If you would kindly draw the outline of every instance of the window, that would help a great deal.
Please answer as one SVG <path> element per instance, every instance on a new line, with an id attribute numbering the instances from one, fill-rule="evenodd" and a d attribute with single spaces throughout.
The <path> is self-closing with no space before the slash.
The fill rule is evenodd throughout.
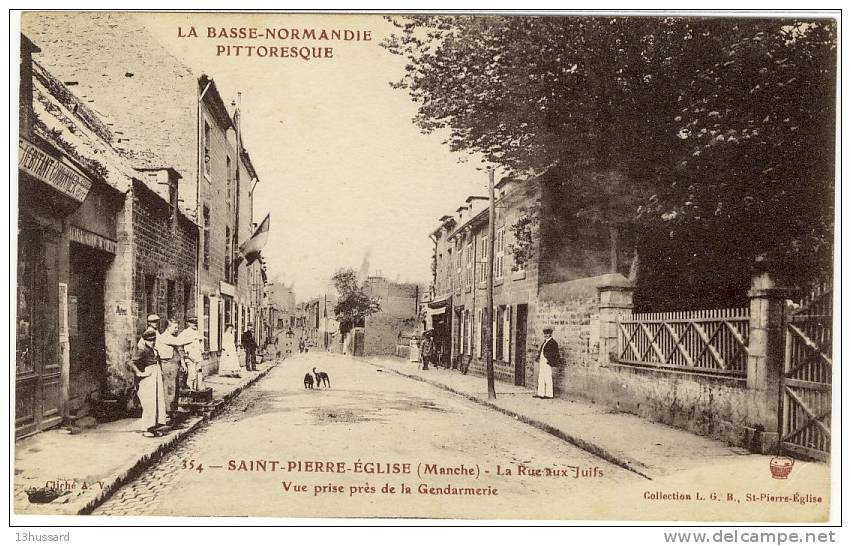
<path id="1" fill-rule="evenodd" d="M 466 347 L 466 325 L 463 319 L 465 311 L 463 309 L 459 311 L 457 316 L 458 324 L 458 354 L 464 354 Z"/>
<path id="2" fill-rule="evenodd" d="M 232 282 L 232 241 L 230 227 L 226 225 L 225 234 L 225 245 L 224 268 L 224 276 L 226 282 Z"/>
<path id="3" fill-rule="evenodd" d="M 472 241 L 466 245 L 466 268 L 465 285 L 470 287 L 473 283 L 473 246 Z"/>
<path id="4" fill-rule="evenodd" d="M 503 341 L 505 332 L 504 329 L 505 306 L 501 306 L 496 309 L 494 324 L 494 351 L 496 360 L 503 360 L 503 348 L 504 350 Z"/>
<path id="5" fill-rule="evenodd" d="M 156 277 L 152 275 L 145 275 L 145 309 L 146 315 L 157 314 L 155 293 Z"/>
<path id="6" fill-rule="evenodd" d="M 210 180 L 211 172 L 211 128 L 209 123 L 205 118 L 204 122 L 203 145 L 203 150 L 204 154 L 203 159 L 203 172 L 208 181 Z"/>
<path id="7" fill-rule="evenodd" d="M 192 298 L 191 283 L 183 283 L 183 317 L 185 321 L 189 317 L 190 313 L 190 309 L 194 307 L 192 304 Z"/>
<path id="8" fill-rule="evenodd" d="M 478 261 L 481 265 L 479 271 L 479 275 L 478 282 L 486 282 L 488 274 L 487 268 L 488 254 L 488 237 L 483 235 L 480 239 L 480 250 L 479 254 L 482 258 Z"/>
<path id="9" fill-rule="evenodd" d="M 226 202 L 229 209 L 231 207 L 232 199 L 232 171 L 231 160 L 230 156 L 226 156 Z"/>
<path id="10" fill-rule="evenodd" d="M 223 326 L 227 326 L 229 324 L 234 325 L 233 308 L 233 302 L 231 297 L 227 296 L 222 296 L 223 302 L 224 313 Z"/>
<path id="11" fill-rule="evenodd" d="M 452 276 L 452 250 L 450 247 L 447 251 L 447 256 L 446 279 L 446 286 L 448 291 L 452 291 L 452 284 L 451 280 Z"/>
<path id="12" fill-rule="evenodd" d="M 503 307 L 503 334 L 502 339 L 503 347 L 502 351 L 503 355 L 503 360 L 508 363 L 511 362 L 511 306 Z"/>
<path id="13" fill-rule="evenodd" d="M 460 238 L 457 245 L 456 262 L 455 266 L 456 268 L 456 287 L 458 288 L 462 287 L 463 283 L 462 268 L 462 251 L 463 247 Z"/>
<path id="14" fill-rule="evenodd" d="M 210 301 L 209 297 L 205 295 L 203 298 L 203 322 L 204 344 L 204 351 L 210 351 Z"/>
<path id="15" fill-rule="evenodd" d="M 466 334 L 467 332 L 466 353 L 468 355 L 472 355 L 472 346 L 474 338 L 471 328 L 471 314 L 469 310 L 465 310 L 464 316 L 465 328 Z"/>
<path id="16" fill-rule="evenodd" d="M 483 325 L 486 319 L 484 309 L 480 309 L 478 313 L 479 314 L 478 323 L 477 330 L 478 328 L 478 336 L 479 340 L 478 353 L 479 358 L 483 357 L 484 349 L 486 343 L 485 334 L 485 329 Z"/>
<path id="17" fill-rule="evenodd" d="M 209 269 L 210 251 L 210 211 L 208 206 L 204 204 L 203 211 L 203 265 L 205 269 Z"/>
<path id="18" fill-rule="evenodd" d="M 167 318 L 171 320 L 175 319 L 176 309 L 174 305 L 174 301 L 175 281 L 171 280 L 167 280 L 166 303 L 166 310 Z"/>
<path id="19" fill-rule="evenodd" d="M 494 278 L 502 278 L 504 269 L 505 241 L 505 228 L 503 227 L 496 231 L 494 266 Z"/>

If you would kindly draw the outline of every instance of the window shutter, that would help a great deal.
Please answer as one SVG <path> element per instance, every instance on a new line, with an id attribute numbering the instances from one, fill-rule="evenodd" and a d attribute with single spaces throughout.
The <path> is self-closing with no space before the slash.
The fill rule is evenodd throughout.
<path id="1" fill-rule="evenodd" d="M 219 326 L 220 304 L 218 296 L 210 296 L 209 299 L 210 303 L 209 326 L 209 347 L 210 351 L 216 351 L 220 349 L 219 332 Z"/>
<path id="2" fill-rule="evenodd" d="M 477 323 L 476 332 L 477 330 L 478 350 L 478 356 L 480 359 L 483 355 L 482 330 L 483 314 L 483 310 L 479 308 L 478 312 Z"/>
<path id="3" fill-rule="evenodd" d="M 497 318 L 496 314 L 495 309 L 491 311 L 492 319 L 492 324 L 491 333 L 492 343 L 491 354 L 492 358 L 495 358 L 497 345 L 498 340 L 496 335 L 497 331 Z"/>
<path id="4" fill-rule="evenodd" d="M 507 305 L 504 312 L 503 331 L 503 360 L 506 362 L 511 362 L 510 346 L 511 334 L 511 307 Z"/>

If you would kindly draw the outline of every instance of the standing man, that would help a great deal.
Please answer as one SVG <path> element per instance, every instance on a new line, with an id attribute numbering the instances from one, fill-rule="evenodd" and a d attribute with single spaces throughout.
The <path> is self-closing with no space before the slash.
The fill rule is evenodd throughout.
<path id="1" fill-rule="evenodd" d="M 433 357 L 435 349 L 434 344 L 433 338 L 431 333 L 426 333 L 423 340 L 421 350 L 421 354 L 423 365 L 422 370 L 429 370 L 429 363 L 432 362 Z"/>
<path id="2" fill-rule="evenodd" d="M 536 398 L 551 399 L 554 397 L 553 390 L 553 377 L 552 368 L 557 367 L 561 365 L 559 348 L 557 343 L 552 337 L 553 329 L 548 327 L 543 329 L 544 340 L 539 349 L 537 359 L 539 364 L 538 383 Z"/>
<path id="3" fill-rule="evenodd" d="M 179 398 L 181 389 L 187 389 L 187 370 L 183 360 L 183 348 L 177 336 L 179 326 L 176 320 L 169 319 L 166 329 L 156 338 L 156 348 L 161 358 L 163 373 L 166 379 L 166 394 L 169 401 L 168 405 L 173 421 L 179 417 Z M 174 374 L 173 388 L 171 381 L 172 374 Z"/>
<path id="4" fill-rule="evenodd" d="M 203 343 L 204 339 L 198 330 L 198 321 L 196 315 L 190 315 L 186 320 L 187 326 L 178 336 L 184 344 L 184 354 L 186 362 L 188 375 L 187 380 L 190 389 L 195 390 L 201 390 L 203 382 L 203 368 L 204 364 L 203 349 Z"/>
<path id="5" fill-rule="evenodd" d="M 256 371 L 256 354 L 257 344 L 254 338 L 252 330 L 253 325 L 249 323 L 246 330 L 241 337 L 241 343 L 246 355 L 246 369 L 249 371 Z"/>
<path id="6" fill-rule="evenodd" d="M 146 324 L 146 329 L 153 330 L 159 337 L 159 325 L 160 317 L 156 314 L 148 314 Z"/>

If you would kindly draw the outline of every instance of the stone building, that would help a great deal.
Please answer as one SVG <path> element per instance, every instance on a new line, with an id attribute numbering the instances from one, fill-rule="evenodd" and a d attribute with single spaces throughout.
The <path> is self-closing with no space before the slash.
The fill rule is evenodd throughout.
<path id="1" fill-rule="evenodd" d="M 138 157 L 129 158 L 115 147 L 119 130 L 109 127 L 88 105 L 32 57 L 39 49 L 24 37 L 21 67 L 21 119 L 19 151 L 19 197 L 16 433 L 19 437 L 85 415 L 97 400 L 119 394 L 132 382 L 125 363 L 149 312 L 181 318 L 194 309 L 194 259 L 197 249 L 197 229 L 179 209 L 178 173 L 147 153 L 147 165 L 139 166 Z"/>
<path id="2" fill-rule="evenodd" d="M 198 310 L 199 325 L 206 337 L 211 372 L 216 370 L 224 325 L 232 322 L 239 332 L 256 317 L 257 309 L 251 306 L 250 287 L 246 262 L 235 263 L 239 245 L 251 236 L 253 209 L 252 194 L 258 178 L 246 148 L 240 126 L 238 101 L 227 105 L 213 80 L 208 75 L 196 75 L 169 53 L 133 14 L 116 12 L 27 12 L 22 17 L 22 28 L 42 44 L 42 56 L 58 79 L 64 82 L 102 118 L 104 125 L 114 132 L 113 146 L 135 166 L 156 169 L 168 166 L 177 182 L 178 207 L 196 226 L 198 243 L 192 290 L 193 308 Z M 180 287 L 175 284 L 175 291 L 184 297 Z M 75 33 L 64 32 L 74 27 Z"/>
<path id="3" fill-rule="evenodd" d="M 617 263 L 613 263 L 607 227 L 579 220 L 569 196 L 552 173 L 525 179 L 504 178 L 495 185 L 494 306 L 491 315 L 493 331 L 492 351 L 496 379 L 520 385 L 534 385 L 537 375 L 534 362 L 544 327 L 552 327 L 566 360 L 578 363 L 597 357 L 593 338 L 596 326 L 598 284 L 606 282 L 611 274 L 619 275 L 628 272 L 631 255 L 616 248 Z M 453 216 L 440 218 L 441 226 L 430 236 L 435 243 L 435 294 L 428 306 L 429 325 L 439 337 L 442 329 L 449 329 L 449 344 L 437 343 L 446 363 L 481 375 L 485 370 L 485 307 L 487 283 L 488 223 L 487 199 L 471 195 Z"/>
<path id="4" fill-rule="evenodd" d="M 392 282 L 383 277 L 377 276 L 369 276 L 364 283 L 364 292 L 372 298 L 378 299 L 381 307 L 380 311 L 369 316 L 364 320 L 362 347 L 360 340 L 353 353 L 360 355 L 392 355 L 396 353 L 396 345 L 401 335 L 415 331 L 420 310 L 420 288 L 417 284 Z"/>

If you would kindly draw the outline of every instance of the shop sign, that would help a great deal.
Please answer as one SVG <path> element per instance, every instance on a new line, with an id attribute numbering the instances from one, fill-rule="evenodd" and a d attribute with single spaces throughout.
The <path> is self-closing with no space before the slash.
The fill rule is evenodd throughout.
<path id="1" fill-rule="evenodd" d="M 84 201 L 92 185 L 92 181 L 77 169 L 71 165 L 66 160 L 54 157 L 25 138 L 19 138 L 19 169 L 54 188 L 64 194 L 80 202 Z"/>
<path id="2" fill-rule="evenodd" d="M 97 234 L 72 225 L 69 231 L 69 237 L 71 241 L 114 254 L 117 252 L 117 242 Z"/>

